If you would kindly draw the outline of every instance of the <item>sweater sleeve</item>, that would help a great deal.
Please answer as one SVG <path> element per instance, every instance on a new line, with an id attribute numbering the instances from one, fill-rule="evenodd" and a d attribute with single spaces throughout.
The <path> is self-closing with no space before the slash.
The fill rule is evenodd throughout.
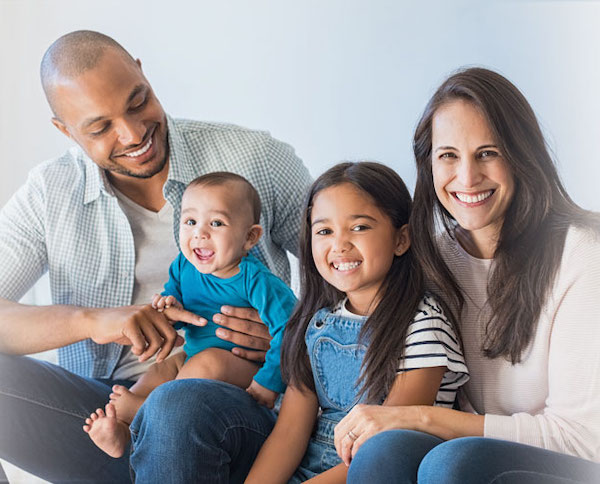
<path id="1" fill-rule="evenodd" d="M 272 339 L 270 348 L 267 352 L 264 365 L 259 369 L 254 378 L 257 383 L 275 392 L 282 393 L 285 389 L 285 385 L 282 380 L 280 365 L 280 359 L 281 347 L 285 325 L 290 317 L 296 303 L 296 299 L 291 289 L 280 279 L 268 271 L 261 271 L 249 281 L 248 293 L 251 305 L 258 310 L 260 317 L 268 327 Z"/>
<path id="2" fill-rule="evenodd" d="M 527 444 L 600 462 L 600 309 L 599 302 L 600 290 L 600 243 L 591 235 L 580 232 L 577 237 L 567 237 L 563 259 L 547 309 L 552 312 L 547 315 L 552 325 L 548 350 L 548 394 L 544 408 L 537 414 L 517 413 L 509 416 L 485 415 L 484 436 Z"/>

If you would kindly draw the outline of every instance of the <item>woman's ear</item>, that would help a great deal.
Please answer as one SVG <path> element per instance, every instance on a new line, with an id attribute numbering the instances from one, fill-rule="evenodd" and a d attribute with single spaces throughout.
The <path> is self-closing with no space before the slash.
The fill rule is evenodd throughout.
<path id="1" fill-rule="evenodd" d="M 409 227 L 407 223 L 397 230 L 396 239 L 396 247 L 393 255 L 399 256 L 403 255 L 410 247 L 410 242 Z"/>
<path id="2" fill-rule="evenodd" d="M 257 244 L 261 236 L 262 236 L 263 230 L 261 226 L 257 224 L 253 224 L 248 230 L 246 238 L 246 241 L 244 245 L 244 250 L 247 252 Z"/>

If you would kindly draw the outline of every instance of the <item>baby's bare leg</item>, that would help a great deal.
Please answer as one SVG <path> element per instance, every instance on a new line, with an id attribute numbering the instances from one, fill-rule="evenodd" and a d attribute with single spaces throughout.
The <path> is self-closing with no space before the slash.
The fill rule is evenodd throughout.
<path id="1" fill-rule="evenodd" d="M 183 366 L 177 375 L 177 379 L 201 378 L 218 380 L 233 384 L 241 388 L 246 389 L 250 384 L 255 374 L 259 368 L 258 364 L 249 361 L 235 355 L 229 351 L 217 348 L 208 348 L 190 358 Z"/>
<path id="2" fill-rule="evenodd" d="M 118 419 L 130 424 L 138 410 L 152 390 L 164 383 L 175 379 L 185 360 L 186 354 L 181 352 L 151 366 L 130 389 L 120 385 L 114 385 L 110 397 L 110 402 L 114 405 Z"/>

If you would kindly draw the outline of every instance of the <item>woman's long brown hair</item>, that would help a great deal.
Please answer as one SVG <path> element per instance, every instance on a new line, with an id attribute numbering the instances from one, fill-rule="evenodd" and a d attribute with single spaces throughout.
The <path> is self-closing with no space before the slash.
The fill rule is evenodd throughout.
<path id="1" fill-rule="evenodd" d="M 457 223 L 440 203 L 435 193 L 432 174 L 432 119 L 441 106 L 458 99 L 468 101 L 478 108 L 488 123 L 496 143 L 512 174 L 515 185 L 514 194 L 506 212 L 494 256 L 495 266 L 488 284 L 488 297 L 492 315 L 485 328 L 484 354 L 489 358 L 504 357 L 515 363 L 520 361 L 523 352 L 533 337 L 540 314 L 554 282 L 561 260 L 567 231 L 572 224 L 600 231 L 600 218 L 597 214 L 583 210 L 572 201 L 562 184 L 533 110 L 521 92 L 509 81 L 498 73 L 482 68 L 468 68 L 453 74 L 437 90 L 427 105 L 415 131 L 413 145 L 417 168 L 412 227 L 413 250 L 424 268 L 425 274 L 449 299 L 456 312 L 454 319 L 459 321 L 465 297 L 448 267 L 442 259 L 435 243 L 437 228 L 445 229 L 452 237 Z"/>

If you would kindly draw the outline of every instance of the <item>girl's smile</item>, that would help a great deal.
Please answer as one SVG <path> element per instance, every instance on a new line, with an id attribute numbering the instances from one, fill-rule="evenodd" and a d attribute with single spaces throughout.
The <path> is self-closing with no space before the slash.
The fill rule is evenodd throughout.
<path id="1" fill-rule="evenodd" d="M 350 183 L 342 183 L 322 190 L 314 197 L 311 215 L 311 243 L 312 253 L 316 268 L 325 280 L 348 297 L 348 308 L 358 314 L 368 314 L 371 308 L 375 307 L 377 293 L 391 266 L 394 256 L 403 254 L 409 247 L 408 238 L 403 230 L 394 227 L 389 217 L 378 208 L 371 197 Z"/>

